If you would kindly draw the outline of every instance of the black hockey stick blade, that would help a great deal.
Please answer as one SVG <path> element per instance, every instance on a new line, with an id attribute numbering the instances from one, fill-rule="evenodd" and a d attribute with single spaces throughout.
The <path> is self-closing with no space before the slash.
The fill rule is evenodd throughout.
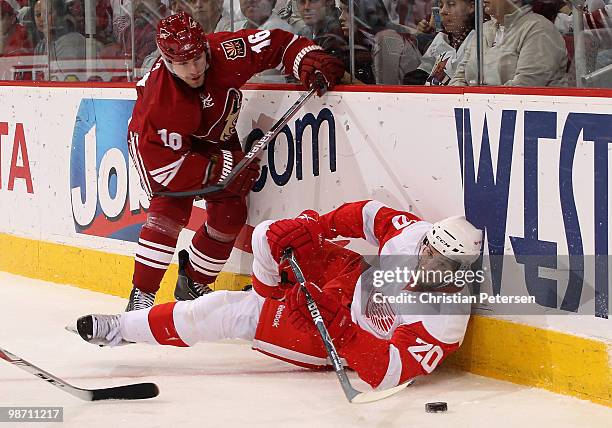
<path id="1" fill-rule="evenodd" d="M 234 178 L 248 167 L 263 151 L 268 145 L 280 132 L 302 107 L 316 92 L 316 88 L 312 88 L 307 92 L 301 95 L 298 99 L 259 141 L 255 142 L 245 156 L 232 170 L 225 179 L 216 184 L 199 189 L 184 191 L 168 191 L 154 192 L 155 196 L 177 197 L 180 198 L 205 196 L 205 195 L 219 192 L 225 189 L 231 183 Z"/>
<path id="2" fill-rule="evenodd" d="M 307 306 L 309 310 L 314 323 L 319 333 L 331 361 L 344 393 L 349 402 L 358 404 L 376 401 L 389 397 L 401 391 L 405 388 L 413 383 L 413 379 L 409 380 L 404 383 L 388 389 L 363 392 L 357 390 L 352 386 L 343 366 L 339 355 L 335 347 L 318 309 L 317 305 L 305 285 L 306 280 L 296 259 L 291 248 L 289 248 L 284 252 L 283 258 L 288 261 L 293 272 L 300 286 L 301 291 L 305 294 Z"/>
<path id="3" fill-rule="evenodd" d="M 91 390 L 93 392 L 91 401 L 108 400 L 114 399 L 117 400 L 133 400 L 154 398 L 159 395 L 159 389 L 155 383 L 138 383 L 137 384 L 133 384 L 115 387 Z"/>
<path id="4" fill-rule="evenodd" d="M 76 397 L 86 401 L 93 401 L 114 399 L 123 400 L 129 400 L 146 399 L 156 397 L 159 393 L 158 387 L 152 383 L 142 383 L 99 389 L 90 389 L 78 388 L 51 374 L 43 370 L 31 363 L 0 347 L 0 359 L 3 359 L 60 389 Z"/>

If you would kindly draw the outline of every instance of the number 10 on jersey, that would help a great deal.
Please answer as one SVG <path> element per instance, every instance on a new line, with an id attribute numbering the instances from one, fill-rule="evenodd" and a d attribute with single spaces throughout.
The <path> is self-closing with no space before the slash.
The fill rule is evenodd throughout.
<path id="1" fill-rule="evenodd" d="M 172 131 L 169 135 L 166 129 L 157 130 L 158 136 L 159 134 L 164 145 L 164 146 L 169 147 L 173 150 L 179 150 L 182 146 L 182 138 L 180 134 L 173 132 Z"/>

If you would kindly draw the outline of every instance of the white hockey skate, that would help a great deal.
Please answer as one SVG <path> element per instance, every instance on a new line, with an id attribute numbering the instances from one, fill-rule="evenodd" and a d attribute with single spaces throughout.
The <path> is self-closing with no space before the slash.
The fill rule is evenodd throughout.
<path id="1" fill-rule="evenodd" d="M 129 344 L 134 342 L 125 341 L 121 335 L 120 326 L 120 321 L 121 315 L 109 315 L 93 314 L 80 317 L 77 321 L 76 326 L 77 333 L 87 342 L 100 346 L 117 346 Z"/>

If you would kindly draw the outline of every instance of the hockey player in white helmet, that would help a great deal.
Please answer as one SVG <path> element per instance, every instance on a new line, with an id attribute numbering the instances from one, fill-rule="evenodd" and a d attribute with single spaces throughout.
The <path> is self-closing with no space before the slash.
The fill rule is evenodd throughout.
<path id="1" fill-rule="evenodd" d="M 472 305 L 464 301 L 404 307 L 393 302 L 376 300 L 376 291 L 385 287 L 371 286 L 378 270 L 400 259 L 416 272 L 444 272 L 454 274 L 466 269 L 480 257 L 483 233 L 462 217 L 452 217 L 432 224 L 409 212 L 393 209 L 377 201 L 361 201 L 346 204 L 323 215 L 311 210 L 305 211 L 296 218 L 262 222 L 255 229 L 252 236 L 253 262 L 253 289 L 249 291 L 215 291 L 191 301 L 172 302 L 118 315 L 86 315 L 77 321 L 79 334 L 88 342 L 106 344 L 141 342 L 177 346 L 191 346 L 197 343 L 239 338 L 251 341 L 253 348 L 265 354 L 303 367 L 320 368 L 328 366 L 327 354 L 313 323 L 305 298 L 291 271 L 281 258 L 285 250 L 291 247 L 307 281 L 306 287 L 316 302 L 320 313 L 338 352 L 362 379 L 374 387 L 387 388 L 395 386 L 417 376 L 429 374 L 462 344 Z M 445 277 L 440 280 L 416 276 L 402 285 L 403 292 L 413 295 L 453 293 L 466 294 L 467 290 Z M 376 247 L 382 267 L 369 266 L 361 255 L 330 241 L 340 236 L 365 240 Z"/>
<path id="2" fill-rule="evenodd" d="M 482 232 L 466 220 L 464 216 L 453 216 L 435 223 L 422 239 L 419 251 L 419 259 L 417 269 L 423 273 L 419 278 L 419 289 L 432 291 L 439 290 L 452 286 L 451 281 L 444 281 L 444 278 L 452 278 L 454 273 L 469 268 L 479 257 L 482 244 Z"/>

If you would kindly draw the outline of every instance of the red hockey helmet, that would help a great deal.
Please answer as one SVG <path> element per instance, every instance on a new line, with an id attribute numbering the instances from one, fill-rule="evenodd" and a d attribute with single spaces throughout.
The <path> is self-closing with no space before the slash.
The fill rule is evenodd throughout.
<path id="1" fill-rule="evenodd" d="M 183 11 L 165 18 L 160 21 L 157 26 L 156 43 L 163 57 L 167 60 L 178 62 L 185 62 L 197 57 L 204 52 L 206 44 L 206 35 L 200 24 L 188 14 Z"/>

